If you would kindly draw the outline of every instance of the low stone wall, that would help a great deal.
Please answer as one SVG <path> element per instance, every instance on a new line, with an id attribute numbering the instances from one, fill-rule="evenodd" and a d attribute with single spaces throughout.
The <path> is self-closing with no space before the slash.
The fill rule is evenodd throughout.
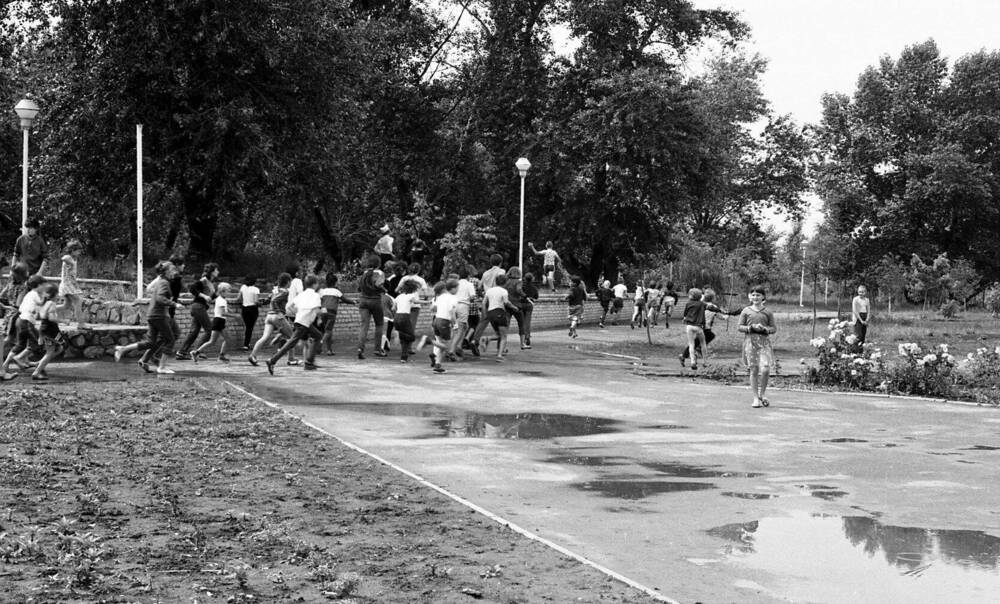
<path id="1" fill-rule="evenodd" d="M 63 356 L 68 359 L 81 358 L 95 359 L 113 355 L 116 345 L 126 345 L 141 340 L 147 329 L 143 326 L 107 325 L 87 325 L 71 329 L 64 325 L 61 329 L 66 342 L 66 346 Z"/>

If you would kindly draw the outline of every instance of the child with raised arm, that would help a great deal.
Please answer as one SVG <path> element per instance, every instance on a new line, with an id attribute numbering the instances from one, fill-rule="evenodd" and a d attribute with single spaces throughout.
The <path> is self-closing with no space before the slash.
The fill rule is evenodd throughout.
<path id="1" fill-rule="evenodd" d="M 530 249 L 536 256 L 543 256 L 542 285 L 548 284 L 551 289 L 552 293 L 556 293 L 555 272 L 557 265 L 561 260 L 557 252 L 553 249 L 553 245 L 551 241 L 546 241 L 544 250 L 540 251 L 536 250 L 531 242 L 527 243 Z"/>
<path id="2" fill-rule="evenodd" d="M 203 351 L 221 340 L 218 359 L 221 362 L 227 363 L 231 360 L 224 354 L 228 344 L 228 338 L 225 331 L 226 327 L 226 318 L 228 314 L 228 303 L 225 297 L 231 290 L 231 286 L 227 283 L 220 283 L 217 287 L 217 296 L 214 302 L 210 338 L 192 353 L 192 360 L 196 362 L 200 359 L 207 358 Z"/>
<path id="3" fill-rule="evenodd" d="M 326 313 L 322 316 L 323 328 L 323 335 L 320 345 L 327 355 L 334 355 L 333 346 L 333 332 L 336 322 L 338 310 L 341 303 L 356 305 L 357 302 L 344 296 L 337 286 L 339 280 L 337 274 L 327 274 L 325 278 L 325 287 L 319 290 L 322 306 Z"/>
<path id="4" fill-rule="evenodd" d="M 82 243 L 75 239 L 71 239 L 66 243 L 65 254 L 61 259 L 62 263 L 61 281 L 58 287 L 58 294 L 64 298 L 64 306 L 72 308 L 72 322 L 78 325 L 82 314 L 82 291 L 77 281 L 78 261 L 83 249 Z"/>
<path id="5" fill-rule="evenodd" d="M 769 406 L 769 402 L 765 396 L 770 370 L 774 357 L 769 335 L 775 333 L 776 327 L 773 313 L 764 307 L 766 293 L 763 286 L 754 286 L 747 295 L 751 304 L 740 313 L 738 330 L 746 335 L 743 350 L 744 361 L 748 368 L 753 399 L 752 407 L 756 408 Z"/>

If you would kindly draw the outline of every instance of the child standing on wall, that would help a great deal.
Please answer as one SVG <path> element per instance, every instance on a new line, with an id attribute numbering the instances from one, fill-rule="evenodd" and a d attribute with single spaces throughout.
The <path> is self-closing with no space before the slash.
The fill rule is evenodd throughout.
<path id="1" fill-rule="evenodd" d="M 228 303 L 225 297 L 231 290 L 231 286 L 227 283 L 220 283 L 217 288 L 217 297 L 215 298 L 210 338 L 192 353 L 192 360 L 196 362 L 200 359 L 207 358 L 202 351 L 220 341 L 218 361 L 227 363 L 231 360 L 224 354 L 228 343 L 228 338 L 225 332 L 226 324 L 226 317 L 228 313 Z"/>
<path id="2" fill-rule="evenodd" d="M 58 287 L 58 294 L 64 298 L 63 307 L 72 307 L 72 322 L 69 326 L 74 327 L 79 324 L 82 311 L 82 291 L 79 286 L 77 277 L 78 269 L 78 261 L 83 249 L 82 244 L 76 239 L 71 239 L 66 244 L 65 253 L 62 257 L 62 264 L 61 281 Z"/>
<path id="3" fill-rule="evenodd" d="M 754 286 L 747 295 L 751 304 L 740 313 L 738 330 L 746 335 L 743 350 L 744 361 L 748 368 L 753 399 L 752 407 L 756 408 L 769 406 L 769 402 L 765 396 L 770 370 L 774 357 L 769 336 L 777 331 L 773 313 L 764 307 L 766 293 L 763 286 Z"/>

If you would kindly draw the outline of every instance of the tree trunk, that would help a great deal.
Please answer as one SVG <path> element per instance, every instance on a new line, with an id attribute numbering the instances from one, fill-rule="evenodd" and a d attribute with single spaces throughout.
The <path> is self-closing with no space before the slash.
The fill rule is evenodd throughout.
<path id="1" fill-rule="evenodd" d="M 336 236 L 332 231 L 321 209 L 318 205 L 314 205 L 312 210 L 322 242 L 324 253 L 332 259 L 334 266 L 334 270 L 339 271 L 343 261 L 343 256 L 340 244 Z"/>
<path id="2" fill-rule="evenodd" d="M 197 194 L 192 191 L 182 191 L 182 197 L 187 223 L 190 244 L 189 253 L 193 258 L 206 259 L 213 257 L 215 251 L 214 244 L 214 236 L 218 221 L 218 214 L 214 203 L 215 197 L 212 193 Z"/>

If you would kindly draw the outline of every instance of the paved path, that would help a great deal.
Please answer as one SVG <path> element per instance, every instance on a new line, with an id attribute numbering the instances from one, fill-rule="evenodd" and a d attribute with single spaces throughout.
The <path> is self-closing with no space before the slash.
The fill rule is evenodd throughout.
<path id="1" fill-rule="evenodd" d="M 505 518 L 682 602 L 992 602 L 1000 591 L 1000 492 L 995 469 L 1000 457 L 1000 411 L 937 402 L 782 391 L 772 392 L 770 409 L 750 409 L 746 389 L 673 377 L 652 376 L 626 359 L 585 353 L 561 331 L 536 334 L 534 351 L 513 351 L 505 364 L 482 360 L 450 364 L 446 375 L 431 374 L 424 354 L 405 367 L 396 358 L 359 361 L 343 352 L 314 373 L 281 364 L 273 377 L 244 363 L 177 363 L 186 373 L 224 377 L 343 438 L 408 469 Z M 620 327 L 609 334 L 586 331 L 583 338 L 635 338 Z"/>

